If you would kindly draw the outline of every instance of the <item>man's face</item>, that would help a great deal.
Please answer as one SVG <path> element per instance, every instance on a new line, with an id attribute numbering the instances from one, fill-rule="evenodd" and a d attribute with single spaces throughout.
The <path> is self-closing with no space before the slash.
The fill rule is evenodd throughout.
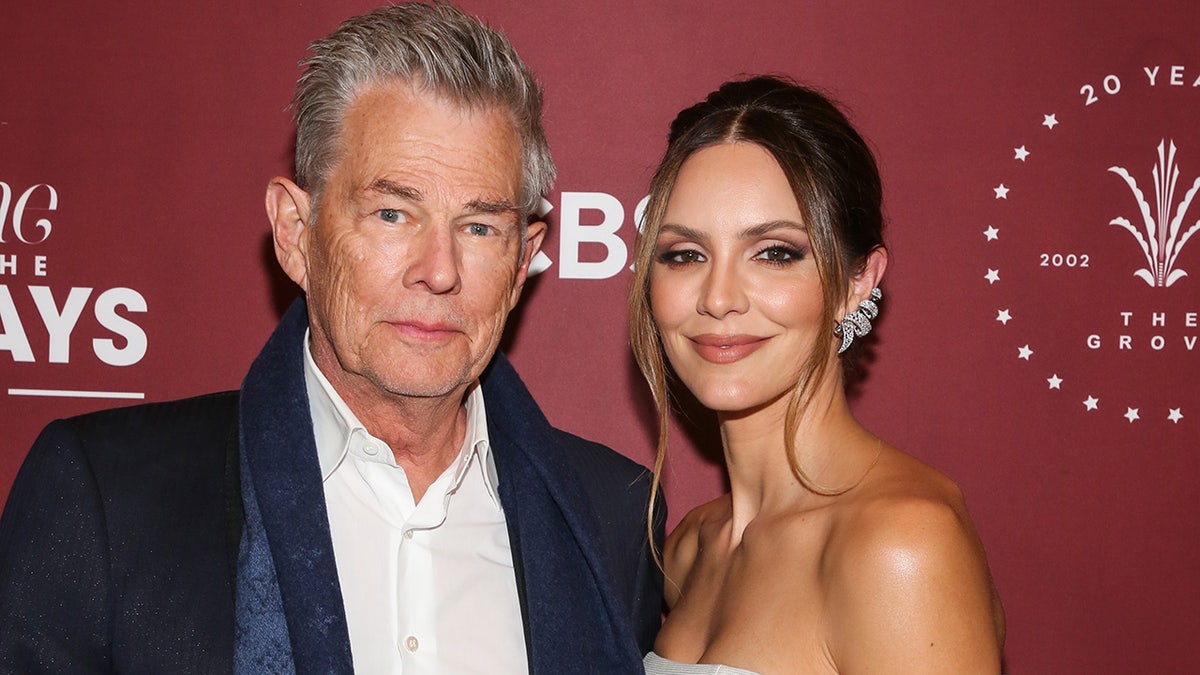
<path id="1" fill-rule="evenodd" d="M 346 112 L 340 137 L 339 156 L 325 183 L 318 208 L 298 231 L 297 244 L 304 264 L 300 282 L 308 296 L 312 355 L 325 375 L 348 402 L 382 398 L 459 396 L 480 374 L 497 348 L 506 317 L 519 297 L 530 260 L 539 247 L 546 226 L 538 222 L 525 229 L 520 221 L 521 151 L 519 136 L 507 112 L 495 109 L 469 110 L 403 83 L 376 84 L 361 94 Z M 522 236 L 529 239 L 522 252 Z"/>

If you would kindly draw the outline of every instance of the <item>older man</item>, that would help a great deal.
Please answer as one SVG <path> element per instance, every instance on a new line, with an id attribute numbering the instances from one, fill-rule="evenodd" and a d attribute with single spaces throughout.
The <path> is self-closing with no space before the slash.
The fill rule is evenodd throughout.
<path id="1" fill-rule="evenodd" d="M 643 469 L 608 449 L 551 428 L 497 347 L 507 315 L 514 307 L 547 227 L 527 218 L 554 174 L 541 122 L 541 91 L 504 37 L 450 6 L 412 4 L 381 9 L 348 21 L 313 46 L 294 98 L 297 127 L 296 180 L 279 177 L 269 183 L 266 202 L 279 263 L 306 295 L 288 311 L 236 392 L 104 412 L 50 424 L 21 469 L 0 525 L 0 667 L 20 671 L 242 672 L 497 673 L 639 672 L 658 625 L 661 581 L 646 538 L 647 482 Z"/>

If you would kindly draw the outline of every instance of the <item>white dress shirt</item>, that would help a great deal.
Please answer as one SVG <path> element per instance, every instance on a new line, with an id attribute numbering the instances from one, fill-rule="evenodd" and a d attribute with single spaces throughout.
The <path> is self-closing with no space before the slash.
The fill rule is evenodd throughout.
<path id="1" fill-rule="evenodd" d="M 523 627 L 508 534 L 498 494 L 494 459 L 491 455 L 483 396 L 477 382 L 464 402 L 468 422 L 460 454 L 415 504 L 406 475 L 386 443 L 370 435 L 316 366 L 305 339 L 306 380 L 338 574 L 344 601 L 355 671 L 359 673 L 416 675 L 486 673 L 528 673 Z"/>

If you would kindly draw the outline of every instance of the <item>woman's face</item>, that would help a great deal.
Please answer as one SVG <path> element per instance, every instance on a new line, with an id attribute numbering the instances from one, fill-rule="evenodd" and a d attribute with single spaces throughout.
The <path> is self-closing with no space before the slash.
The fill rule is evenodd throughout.
<path id="1" fill-rule="evenodd" d="M 732 413 L 776 402 L 793 389 L 816 339 L 832 340 L 831 328 L 822 324 L 822 288 L 802 213 L 783 172 L 771 154 L 753 143 L 730 143 L 707 147 L 695 153 L 683 164 L 670 198 L 654 248 L 650 278 L 651 307 L 670 362 L 685 385 L 708 408 Z"/>

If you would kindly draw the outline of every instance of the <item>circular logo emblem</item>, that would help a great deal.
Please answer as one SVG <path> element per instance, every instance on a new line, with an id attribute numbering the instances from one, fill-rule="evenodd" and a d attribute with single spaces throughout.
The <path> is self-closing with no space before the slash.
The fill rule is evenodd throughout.
<path id="1" fill-rule="evenodd" d="M 990 185 L 979 189 L 983 213 L 979 237 L 983 263 L 977 282 L 985 286 L 980 318 L 1001 334 L 999 359 L 1011 361 L 1018 372 L 1036 382 L 1047 398 L 1034 404 L 1058 401 L 1083 416 L 1118 416 L 1132 424 L 1182 428 L 1200 417 L 1195 406 L 1200 353 L 1200 129 L 1193 116 L 1200 107 L 1200 67 L 1149 63 L 1095 75 L 1028 116 L 1028 124 L 1010 143 Z"/>

